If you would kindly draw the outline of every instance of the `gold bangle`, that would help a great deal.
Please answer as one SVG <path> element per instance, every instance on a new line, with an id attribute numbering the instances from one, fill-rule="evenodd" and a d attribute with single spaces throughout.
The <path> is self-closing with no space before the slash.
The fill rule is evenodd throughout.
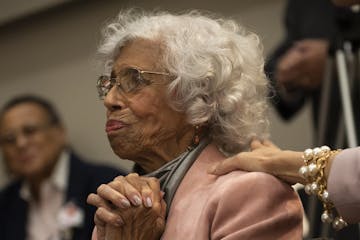
<path id="1" fill-rule="evenodd" d="M 299 174 L 304 178 L 306 183 L 305 188 L 305 192 L 310 195 L 316 195 L 322 203 L 324 210 L 321 216 L 321 220 L 326 223 L 332 224 L 335 230 L 339 230 L 347 226 L 347 224 L 342 217 L 338 215 L 334 206 L 330 199 L 329 194 L 327 190 L 327 181 L 325 177 L 324 171 L 327 163 L 331 156 L 341 151 L 342 150 L 331 150 L 328 146 L 323 146 L 319 148 L 310 149 L 306 149 L 303 153 L 304 166 L 299 169 Z"/>

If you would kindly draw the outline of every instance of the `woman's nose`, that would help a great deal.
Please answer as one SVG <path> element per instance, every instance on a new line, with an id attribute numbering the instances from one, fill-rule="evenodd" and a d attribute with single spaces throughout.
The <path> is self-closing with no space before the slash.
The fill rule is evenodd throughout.
<path id="1" fill-rule="evenodd" d="M 121 94 L 119 92 L 116 88 L 116 86 L 113 86 L 106 95 L 104 99 L 104 106 L 108 109 L 106 110 L 112 111 L 119 110 L 123 109 L 125 105 L 124 96 Z"/>

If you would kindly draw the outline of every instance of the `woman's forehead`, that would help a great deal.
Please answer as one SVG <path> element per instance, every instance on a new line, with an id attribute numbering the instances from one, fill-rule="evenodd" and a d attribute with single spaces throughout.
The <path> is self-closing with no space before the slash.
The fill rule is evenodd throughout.
<path id="1" fill-rule="evenodd" d="M 135 39 L 128 42 L 121 48 L 119 53 L 115 61 L 114 67 L 114 71 L 122 69 L 125 67 L 136 67 L 143 70 L 157 70 L 153 68 L 155 68 L 158 66 L 162 55 L 162 50 L 161 46 L 160 41 L 155 41 L 144 39 Z"/>

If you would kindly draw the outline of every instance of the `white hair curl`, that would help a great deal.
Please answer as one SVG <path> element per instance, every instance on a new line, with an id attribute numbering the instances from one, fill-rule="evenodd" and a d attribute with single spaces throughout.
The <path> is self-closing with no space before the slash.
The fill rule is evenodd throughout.
<path id="1" fill-rule="evenodd" d="M 262 46 L 257 35 L 247 31 L 232 20 L 227 20 L 206 16 L 196 11 L 180 14 L 172 14 L 164 12 L 147 12 L 129 10 L 120 12 L 115 21 L 106 26 L 103 32 L 103 40 L 97 51 L 103 60 L 106 72 L 110 70 L 121 48 L 128 41 L 139 38 L 159 41 L 164 49 L 163 57 L 160 61 L 161 65 L 177 78 L 169 84 L 169 91 L 171 98 L 171 106 L 176 110 L 185 112 L 189 123 L 194 125 L 203 124 L 208 126 L 211 138 L 225 154 L 234 154 L 248 147 L 250 140 L 254 137 L 263 138 L 268 136 L 267 103 L 266 98 L 268 90 L 267 82 L 263 69 L 264 61 L 262 51 Z"/>

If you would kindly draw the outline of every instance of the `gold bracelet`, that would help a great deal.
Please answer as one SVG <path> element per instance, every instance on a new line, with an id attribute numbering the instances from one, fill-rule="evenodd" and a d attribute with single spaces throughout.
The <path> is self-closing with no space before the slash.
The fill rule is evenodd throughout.
<path id="1" fill-rule="evenodd" d="M 325 178 L 324 170 L 328 161 L 331 156 L 341 151 L 342 150 L 332 150 L 326 146 L 322 146 L 321 148 L 307 149 L 303 152 L 303 156 L 304 164 L 299 170 L 299 174 L 305 179 L 306 183 L 305 188 L 305 192 L 309 195 L 316 195 L 322 203 L 324 210 L 321 216 L 321 221 L 327 223 L 332 224 L 334 229 L 339 230 L 347 226 L 347 224 L 342 217 L 338 215 L 335 208 L 333 203 L 331 202 L 329 194 L 327 190 L 327 181 Z"/>

